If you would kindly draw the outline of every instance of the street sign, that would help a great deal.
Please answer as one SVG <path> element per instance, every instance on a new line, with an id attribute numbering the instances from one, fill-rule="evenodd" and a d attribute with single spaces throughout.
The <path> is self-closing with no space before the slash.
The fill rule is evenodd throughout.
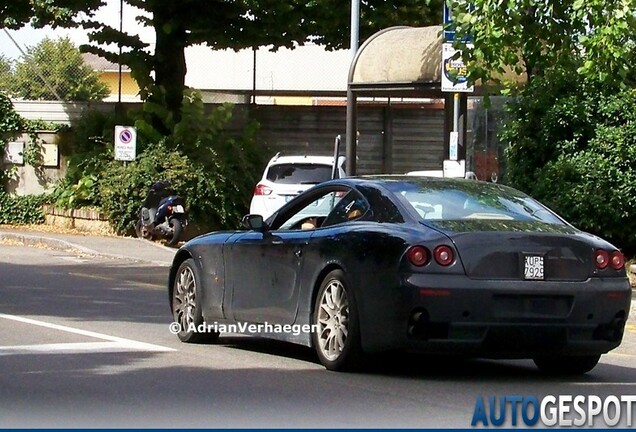
<path id="1" fill-rule="evenodd" d="M 115 160 L 128 161 L 134 161 L 136 157 L 136 128 L 127 126 L 115 126 Z"/>
<path id="2" fill-rule="evenodd" d="M 452 45 L 452 43 L 444 43 L 442 46 L 442 78 L 441 80 L 443 92 L 474 92 L 474 85 L 468 86 L 468 72 L 466 66 L 461 58 L 453 59 L 457 51 Z M 467 45 L 465 46 L 469 47 L 472 45 Z"/>
<path id="3" fill-rule="evenodd" d="M 455 30 L 454 19 L 450 3 L 452 3 L 452 0 L 444 0 L 443 3 L 443 31 L 444 41 L 449 42 L 455 41 Z M 460 40 L 464 42 L 469 42 L 472 40 L 472 36 L 468 35 Z M 468 11 L 474 11 L 474 4 L 471 2 L 468 6 Z"/>
<path id="4" fill-rule="evenodd" d="M 465 160 L 443 160 L 443 177 L 466 178 Z"/>
<path id="5" fill-rule="evenodd" d="M 457 131 L 452 131 L 454 132 L 450 132 L 449 149 L 449 159 L 455 162 L 458 158 L 458 135 L 459 135 Z"/>
<path id="6" fill-rule="evenodd" d="M 453 20 L 452 11 L 449 5 L 449 1 L 443 1 L 443 32 L 444 40 L 448 42 L 453 42 L 455 37 L 455 29 L 453 24 Z"/>

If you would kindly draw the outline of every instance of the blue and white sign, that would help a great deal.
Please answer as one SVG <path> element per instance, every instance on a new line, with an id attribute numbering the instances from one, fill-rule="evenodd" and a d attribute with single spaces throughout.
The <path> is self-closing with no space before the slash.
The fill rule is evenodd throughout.
<path id="1" fill-rule="evenodd" d="M 137 135 L 135 127 L 125 126 L 119 126 L 115 126 L 115 160 L 130 161 L 134 161 L 136 157 L 136 139 Z"/>
<path id="2" fill-rule="evenodd" d="M 453 20 L 452 11 L 449 5 L 450 1 L 443 1 L 443 26 L 444 40 L 450 42 L 454 41 L 455 33 L 455 29 L 453 24 Z"/>
<path id="3" fill-rule="evenodd" d="M 443 31 L 444 41 L 449 42 L 453 42 L 455 39 L 455 30 L 454 19 L 452 11 L 450 4 L 452 4 L 454 0 L 445 0 L 443 3 Z M 473 37 L 470 36 L 462 38 L 462 42 L 470 42 Z M 471 3 L 468 7 L 469 11 L 473 11 L 475 6 Z"/>

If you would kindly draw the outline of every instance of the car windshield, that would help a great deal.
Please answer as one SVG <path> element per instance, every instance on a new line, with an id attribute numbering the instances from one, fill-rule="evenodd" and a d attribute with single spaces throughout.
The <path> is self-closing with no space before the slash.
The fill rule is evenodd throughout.
<path id="1" fill-rule="evenodd" d="M 441 180 L 428 179 L 405 182 L 389 182 L 388 187 L 412 206 L 422 219 L 442 221 L 480 219 L 494 220 L 539 221 L 552 224 L 565 224 L 562 220 L 548 209 L 537 201 L 517 190 L 496 184 L 462 180 Z"/>
<path id="2" fill-rule="evenodd" d="M 271 165 L 267 173 L 267 180 L 281 184 L 317 184 L 330 179 L 332 174 L 332 165 L 304 163 L 287 163 Z"/>

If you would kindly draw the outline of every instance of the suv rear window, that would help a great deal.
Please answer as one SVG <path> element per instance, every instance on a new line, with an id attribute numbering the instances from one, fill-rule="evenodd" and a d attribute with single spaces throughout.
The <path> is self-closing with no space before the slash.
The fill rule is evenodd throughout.
<path id="1" fill-rule="evenodd" d="M 317 184 L 331 179 L 332 169 L 332 165 L 304 164 L 276 164 L 269 167 L 266 178 L 270 181 L 281 184 Z"/>

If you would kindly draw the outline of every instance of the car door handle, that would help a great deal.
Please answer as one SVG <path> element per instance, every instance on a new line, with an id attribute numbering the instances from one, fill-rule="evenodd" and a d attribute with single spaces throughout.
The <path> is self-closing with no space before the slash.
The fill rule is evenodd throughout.
<path id="1" fill-rule="evenodd" d="M 273 240 L 271 243 L 271 244 L 275 245 L 279 245 L 284 243 L 283 242 L 282 240 Z"/>
<path id="2" fill-rule="evenodd" d="M 302 250 L 298 249 L 300 250 L 296 250 L 294 253 L 298 259 L 299 258 L 302 256 Z"/>

